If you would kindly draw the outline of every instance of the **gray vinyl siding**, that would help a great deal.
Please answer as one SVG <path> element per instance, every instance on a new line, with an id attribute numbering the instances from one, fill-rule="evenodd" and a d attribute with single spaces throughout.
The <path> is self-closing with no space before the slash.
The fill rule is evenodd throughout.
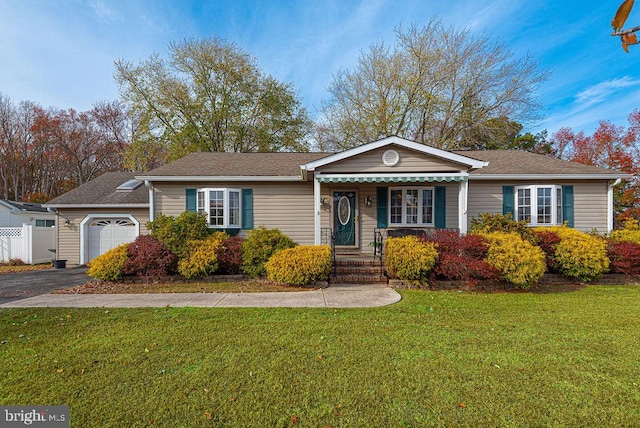
<path id="1" fill-rule="evenodd" d="M 398 164 L 392 167 L 384 165 L 382 161 L 382 154 L 391 147 L 385 147 L 351 158 L 321 167 L 320 170 L 324 173 L 394 173 L 413 172 L 417 171 L 424 172 L 457 172 L 466 167 L 431 156 L 420 154 L 410 150 L 392 147 L 400 154 L 400 159 Z"/>
<path id="2" fill-rule="evenodd" d="M 129 214 L 133 216 L 140 224 L 140 234 L 149 234 L 145 224 L 149 221 L 149 210 L 145 208 L 128 209 L 124 208 L 119 209 L 109 208 L 104 209 L 100 208 L 88 209 L 70 209 L 60 208 L 58 211 L 57 228 L 58 238 L 58 251 L 57 258 L 67 260 L 69 265 L 78 265 L 80 261 L 80 227 L 81 223 L 87 215 L 111 214 L 115 213 L 124 215 Z M 67 219 L 69 220 L 69 225 L 64 225 Z"/>
<path id="3" fill-rule="evenodd" d="M 469 180 L 468 209 L 468 217 L 469 227 L 472 219 L 482 213 L 502 213 L 502 186 L 541 185 L 574 185 L 574 227 L 579 230 L 589 232 L 596 228 L 599 232 L 607 232 L 607 202 L 608 182 L 603 180 L 578 181 L 574 182 L 564 181 L 544 182 L 540 181 L 522 182 L 509 181 L 511 182 Z"/>
<path id="4" fill-rule="evenodd" d="M 277 228 L 296 242 L 300 244 L 314 244 L 313 184 L 311 181 L 302 183 L 274 182 L 253 183 L 245 182 L 171 183 L 154 183 L 155 193 L 155 214 L 162 213 L 166 215 L 179 216 L 185 209 L 185 188 L 253 188 L 253 220 L 254 227 L 264 226 L 268 228 Z M 242 236 L 247 232 L 243 231 Z"/>
<path id="5" fill-rule="evenodd" d="M 185 188 L 253 188 L 253 198 L 254 228 L 263 225 L 268 228 L 277 228 L 300 244 L 314 244 L 313 182 L 299 183 L 257 183 L 218 182 L 214 183 L 155 183 L 155 215 L 161 212 L 166 215 L 177 216 L 185 210 Z M 328 202 L 320 207 L 322 228 L 333 228 L 333 191 L 355 190 L 358 195 L 357 215 L 359 222 L 357 229 L 357 239 L 363 252 L 373 252 L 373 247 L 369 245 L 374 239 L 374 230 L 377 226 L 376 208 L 377 188 L 380 184 L 351 184 L 321 184 L 321 196 Z M 458 228 L 458 201 L 459 183 L 434 183 L 427 186 L 443 185 L 447 187 L 446 198 L 446 228 Z M 372 203 L 368 208 L 365 202 L 367 197 L 371 197 Z M 401 187 L 404 185 L 388 183 L 387 187 Z M 243 236 L 247 233 L 242 231 Z"/>

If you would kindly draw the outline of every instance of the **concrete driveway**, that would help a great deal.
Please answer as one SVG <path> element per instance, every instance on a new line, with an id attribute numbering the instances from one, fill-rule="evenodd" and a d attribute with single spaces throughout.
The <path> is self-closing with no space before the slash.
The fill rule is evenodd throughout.
<path id="1" fill-rule="evenodd" d="M 50 269 L 26 272 L 9 273 L 0 275 L 0 304 L 6 303 L 53 292 L 58 289 L 69 288 L 86 283 L 91 278 L 86 275 L 86 268 L 69 268 L 65 269 Z"/>

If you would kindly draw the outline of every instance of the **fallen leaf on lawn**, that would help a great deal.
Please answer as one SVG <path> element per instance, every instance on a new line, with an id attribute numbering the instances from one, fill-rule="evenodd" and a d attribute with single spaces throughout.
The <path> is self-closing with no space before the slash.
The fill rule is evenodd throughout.
<path id="1" fill-rule="evenodd" d="M 298 423 L 298 417 L 294 415 L 294 416 L 291 417 L 291 422 L 294 424 Z"/>
<path id="2" fill-rule="evenodd" d="M 144 350 L 145 353 L 148 353 L 149 351 L 148 347 L 147 349 L 146 347 Z"/>
<path id="3" fill-rule="evenodd" d="M 464 403 L 460 402 L 458 404 L 459 409 L 460 408 L 465 408 L 467 407 Z"/>
<path id="4" fill-rule="evenodd" d="M 207 420 L 211 420 L 212 418 L 212 416 L 210 412 L 206 411 L 205 413 L 204 411 L 204 415 Z"/>
<path id="5" fill-rule="evenodd" d="M 64 369 L 57 369 L 57 373 L 63 373 Z"/>
<path id="6" fill-rule="evenodd" d="M 232 397 L 231 400 L 232 402 L 236 402 L 237 400 L 237 398 L 236 397 Z"/>

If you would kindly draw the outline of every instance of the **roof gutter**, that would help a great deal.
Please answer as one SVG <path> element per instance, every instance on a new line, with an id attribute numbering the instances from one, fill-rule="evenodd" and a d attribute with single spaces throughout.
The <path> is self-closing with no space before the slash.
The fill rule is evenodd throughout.
<path id="1" fill-rule="evenodd" d="M 157 182 L 161 181 L 168 182 L 192 182 L 196 181 L 223 182 L 231 181 L 250 182 L 262 181 L 283 182 L 303 181 L 302 175 L 296 176 L 136 176 L 135 178 L 142 181 Z"/>
<path id="2" fill-rule="evenodd" d="M 146 208 L 150 205 L 147 203 L 136 203 L 134 204 L 51 204 L 44 205 L 48 208 L 62 209 L 79 208 Z"/>
<path id="3" fill-rule="evenodd" d="M 619 173 L 621 174 L 525 174 L 469 174 L 469 180 L 614 180 L 629 179 L 633 177 L 632 175 Z"/>

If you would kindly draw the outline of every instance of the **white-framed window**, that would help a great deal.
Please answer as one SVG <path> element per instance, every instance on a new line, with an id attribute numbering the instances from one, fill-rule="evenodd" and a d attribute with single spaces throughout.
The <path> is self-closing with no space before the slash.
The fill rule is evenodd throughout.
<path id="1" fill-rule="evenodd" d="M 390 221 L 390 226 L 433 226 L 434 222 L 434 187 L 399 187 L 390 189 L 389 199 Z"/>
<path id="2" fill-rule="evenodd" d="M 534 226 L 553 225 L 561 225 L 563 216 L 562 213 L 562 187 L 554 185 L 532 185 L 528 186 L 519 186 L 515 188 L 516 192 L 515 203 L 516 219 L 519 221 L 525 221 L 529 224 Z"/>
<path id="3" fill-rule="evenodd" d="M 197 190 L 197 212 L 201 214 L 205 214 L 211 227 L 220 228 L 241 228 L 241 189 L 225 188 L 206 188 Z"/>
<path id="4" fill-rule="evenodd" d="M 55 226 L 55 220 L 51 219 L 36 219 L 35 224 L 36 227 L 51 227 Z"/>

